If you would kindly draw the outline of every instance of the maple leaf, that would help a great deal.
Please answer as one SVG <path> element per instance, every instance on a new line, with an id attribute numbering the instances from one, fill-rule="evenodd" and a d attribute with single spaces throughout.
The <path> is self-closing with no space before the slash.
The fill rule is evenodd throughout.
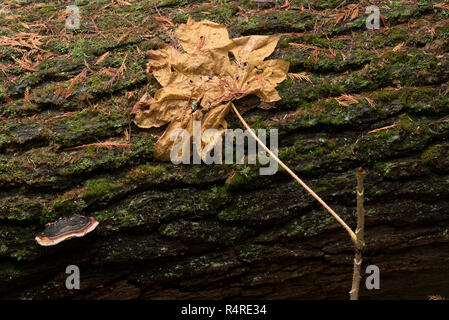
<path id="1" fill-rule="evenodd" d="M 148 77 L 153 77 L 163 86 L 152 97 L 146 93 L 134 107 L 132 112 L 136 115 L 134 121 L 136 125 L 143 128 L 160 127 L 169 123 L 164 133 L 155 144 L 154 158 L 160 160 L 170 160 L 170 152 L 177 141 L 171 141 L 171 134 L 178 129 L 185 129 L 193 136 L 193 121 L 202 121 L 201 135 L 206 129 L 217 129 L 222 135 L 227 127 L 226 116 L 231 109 L 232 101 L 250 94 L 258 96 L 262 102 L 273 102 L 281 99 L 275 87 L 286 78 L 290 62 L 282 60 L 265 60 L 275 49 L 280 36 L 249 36 L 231 39 L 225 26 L 206 20 L 197 22 L 189 18 L 188 22 L 179 26 L 173 34 L 185 53 L 170 46 L 148 52 L 149 60 L 147 66 Z M 202 139 L 200 149 L 210 142 Z"/>

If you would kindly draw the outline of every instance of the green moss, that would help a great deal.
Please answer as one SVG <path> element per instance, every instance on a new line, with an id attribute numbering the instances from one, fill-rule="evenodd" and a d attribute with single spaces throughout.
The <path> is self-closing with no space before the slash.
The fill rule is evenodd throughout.
<path id="1" fill-rule="evenodd" d="M 65 215 L 81 214 L 87 205 L 83 199 L 74 199 L 70 198 L 67 194 L 63 194 L 54 200 L 47 206 L 42 208 L 41 219 L 41 223 L 47 223 L 56 220 L 56 218 L 60 216 Z"/>
<path id="2" fill-rule="evenodd" d="M 424 166 L 425 165 L 429 165 L 435 161 L 436 160 L 437 160 L 446 153 L 445 150 L 444 146 L 431 146 L 425 151 L 421 154 L 421 160 Z"/>
<path id="3" fill-rule="evenodd" d="M 145 225 L 149 228 L 160 225 L 160 221 L 166 221 L 175 218 L 179 219 L 183 217 L 196 218 L 211 215 L 215 215 L 218 208 L 222 207 L 230 201 L 230 196 L 224 187 L 213 187 L 209 190 L 198 190 L 192 193 L 192 189 L 180 189 L 172 188 L 170 192 L 158 191 L 148 191 L 132 198 L 119 203 L 116 207 L 96 212 L 95 216 L 101 221 L 107 222 L 112 230 L 116 230 L 131 225 Z"/>
<path id="4" fill-rule="evenodd" d="M 30 251 L 25 248 L 23 248 L 18 250 L 17 250 L 11 254 L 11 257 L 15 258 L 19 261 L 20 261 L 25 258 L 30 254 Z"/>
<path id="5" fill-rule="evenodd" d="M 189 3 L 188 2 L 187 0 L 158 0 L 158 7 L 162 7 L 160 8 L 167 7 L 183 6 Z"/>
<path id="6" fill-rule="evenodd" d="M 178 230 L 175 229 L 173 225 L 169 224 L 165 226 L 164 226 L 159 229 L 159 231 L 162 235 L 170 237 L 177 237 L 178 235 Z"/>
<path id="7" fill-rule="evenodd" d="M 437 15 L 440 20 L 444 20 L 449 19 L 449 11 L 444 9 L 435 9 L 437 8 L 433 9 L 437 12 Z"/>
<path id="8" fill-rule="evenodd" d="M 259 172 L 260 164 L 254 165 L 242 164 L 244 165 L 236 165 L 231 179 L 228 180 L 228 185 L 227 183 L 226 187 L 229 191 L 233 190 L 245 188 L 250 188 L 257 185 L 257 179 L 261 178 Z"/>
<path id="9" fill-rule="evenodd" d="M 155 140 L 154 138 L 139 138 L 132 140 L 132 146 L 114 149 L 108 149 L 92 147 L 90 150 L 84 150 L 85 157 L 83 157 L 68 166 L 58 168 L 57 174 L 63 176 L 75 176 L 79 174 L 88 173 L 100 169 L 116 169 L 128 165 L 135 164 L 139 161 L 152 160 Z"/>
<path id="10" fill-rule="evenodd" d="M 21 194 L 15 194 L 17 195 L 6 196 L 1 198 L 0 205 L 0 217 L 4 219 L 22 221 L 30 221 L 35 220 L 36 214 L 40 213 L 42 207 L 39 198 L 28 197 L 27 195 Z"/>
<path id="11" fill-rule="evenodd" d="M 92 112 L 85 110 L 70 117 L 55 121 L 51 124 L 50 129 L 49 138 L 53 141 L 65 147 L 83 144 L 83 143 L 109 136 L 122 133 L 128 121 L 125 115 L 119 114 L 112 114 L 108 116 L 99 112 Z"/>
<path id="12" fill-rule="evenodd" d="M 164 176 L 168 174 L 168 172 L 164 165 L 159 165 L 155 166 L 151 164 L 145 164 L 137 167 L 131 172 L 128 180 L 137 182 L 142 181 L 147 181 L 155 183 L 160 182 Z"/>
<path id="13" fill-rule="evenodd" d="M 116 43 L 107 38 L 98 37 L 96 38 L 80 39 L 76 42 L 74 46 L 70 47 L 70 51 L 74 59 L 81 59 L 81 60 L 90 58 L 93 56 L 99 56 L 112 49 L 116 46 Z M 126 43 L 134 42 L 138 42 L 141 40 L 136 37 L 129 37 L 125 39 Z"/>
<path id="14" fill-rule="evenodd" d="M 239 23 L 235 23 L 230 27 L 231 31 L 237 34 L 255 34 L 265 32 L 280 32 L 287 29 L 294 32 L 301 32 L 312 28 L 317 18 L 309 13 L 307 12 L 298 14 L 298 11 L 289 10 L 284 11 L 277 11 L 266 13 L 250 15 L 247 23 L 242 21 Z"/>
<path id="15" fill-rule="evenodd" d="M 199 21 L 205 19 L 218 23 L 228 23 L 232 22 L 231 18 L 239 11 L 236 4 L 232 2 L 227 2 L 223 1 L 220 5 L 212 6 L 201 6 L 197 9 L 191 10 L 189 14 L 194 20 Z M 175 22 L 182 23 L 187 22 L 183 20 L 185 20 L 186 16 L 181 14 L 176 17 Z M 209 12 L 209 14 L 205 14 L 202 12 Z"/>
<path id="16" fill-rule="evenodd" d="M 114 189 L 118 189 L 120 185 L 114 182 L 110 176 L 106 178 L 100 178 L 87 180 L 84 184 L 85 188 L 85 198 L 112 198 Z"/>
<path id="17" fill-rule="evenodd" d="M 7 252 L 8 251 L 8 247 L 6 245 L 2 244 L 0 247 L 0 254 L 3 254 Z"/>
<path id="18" fill-rule="evenodd" d="M 5 269 L 1 270 L 0 271 L 0 275 L 5 279 L 14 279 L 19 277 L 22 276 L 22 272 L 12 266 Z"/>

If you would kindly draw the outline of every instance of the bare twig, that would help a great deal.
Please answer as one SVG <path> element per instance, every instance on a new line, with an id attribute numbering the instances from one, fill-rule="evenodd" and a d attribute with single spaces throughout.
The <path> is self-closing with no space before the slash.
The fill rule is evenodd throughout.
<path id="1" fill-rule="evenodd" d="M 356 191 L 357 195 L 357 227 L 356 231 L 357 241 L 355 244 L 355 253 L 353 273 L 352 287 L 350 293 L 350 300 L 358 300 L 359 294 L 359 290 L 361 278 L 361 271 L 362 257 L 364 246 L 364 230 L 365 220 L 364 197 L 364 177 L 366 173 L 362 168 L 358 168 L 356 173 L 357 183 Z"/>
<path id="2" fill-rule="evenodd" d="M 340 217 L 335 211 L 331 208 L 310 188 L 272 152 L 265 145 L 257 136 L 252 130 L 240 114 L 232 102 L 231 107 L 236 114 L 239 119 L 252 136 L 263 148 L 272 157 L 277 161 L 279 165 L 283 168 L 308 192 L 337 220 L 349 234 L 354 244 L 358 243 L 356 235 L 352 230 Z"/>
<path id="3" fill-rule="evenodd" d="M 380 128 L 375 129 L 368 132 L 368 134 L 369 134 L 385 130 L 391 129 L 396 127 L 400 124 L 396 123 L 395 124 Z"/>

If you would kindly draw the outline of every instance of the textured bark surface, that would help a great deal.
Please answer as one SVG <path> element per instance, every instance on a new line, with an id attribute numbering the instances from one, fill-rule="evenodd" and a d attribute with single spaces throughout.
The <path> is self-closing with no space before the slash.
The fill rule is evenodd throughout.
<path id="1" fill-rule="evenodd" d="M 39 1 L 13 0 L 4 2 L 10 12 L 0 17 L 0 37 L 22 41 L 18 46 L 0 45 L 0 298 L 43 299 L 131 299 L 347 299 L 351 285 L 353 246 L 346 232 L 284 171 L 272 176 L 260 176 L 256 165 L 176 165 L 152 161 L 153 146 L 161 130 L 141 130 L 131 123 L 130 111 L 138 98 L 157 89 L 156 83 L 145 78 L 145 51 L 172 43 L 170 20 L 174 25 L 185 22 L 190 14 L 195 20 L 206 19 L 226 24 L 232 36 L 283 33 L 273 57 L 291 61 L 290 73 L 306 72 L 310 80 L 288 79 L 278 86 L 282 99 L 270 110 L 257 110 L 258 100 L 251 98 L 241 102 L 239 108 L 252 128 L 279 129 L 280 157 L 354 228 L 356 224 L 355 170 L 361 166 L 370 171 L 365 179 L 366 243 L 362 269 L 373 263 L 381 269 L 381 290 L 365 290 L 363 278 L 360 299 L 425 299 L 431 294 L 449 295 L 449 57 L 449 11 L 430 1 L 378 3 L 386 24 L 380 30 L 366 31 L 364 11 L 370 3 L 354 1 L 296 0 L 281 8 L 282 2 L 255 3 L 243 0 L 206 3 L 180 0 L 160 0 L 157 7 L 150 1 Z M 101 224 L 84 238 L 69 240 L 53 247 L 40 247 L 33 239 L 49 221 L 74 212 L 96 217 Z M 65 6 L 76 3 L 81 11 L 81 28 L 76 31 L 64 30 Z M 81 268 L 81 290 L 65 289 L 66 267 L 73 264 Z M 77 149 L 69 148 L 106 141 L 133 144 L 126 147 L 105 148 L 95 144 Z M 44 36 L 36 46 L 21 32 Z M 231 128 L 242 128 L 234 114 L 228 120 Z M 341 94 L 351 94 L 358 102 L 349 104 Z M 132 134 L 126 142 L 125 130 Z"/>

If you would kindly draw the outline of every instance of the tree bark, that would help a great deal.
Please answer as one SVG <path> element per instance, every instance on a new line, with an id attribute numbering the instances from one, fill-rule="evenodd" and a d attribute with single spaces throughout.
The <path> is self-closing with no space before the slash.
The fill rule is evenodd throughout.
<path id="1" fill-rule="evenodd" d="M 0 298 L 46 299 L 347 299 L 353 264 L 353 245 L 347 233 L 317 202 L 282 170 L 272 176 L 261 176 L 256 165 L 175 165 L 152 160 L 154 143 L 164 130 L 140 129 L 131 122 L 131 108 L 145 92 L 153 94 L 157 85 L 146 77 L 146 50 L 173 45 L 169 23 L 140 18 L 142 12 L 158 14 L 152 5 L 135 1 L 130 6 L 114 4 L 104 10 L 99 2 L 80 2 L 84 19 L 79 32 L 63 31 L 64 5 L 37 1 L 12 8 L 15 14 L 37 13 L 26 20 L 31 33 L 47 36 L 28 58 L 41 63 L 27 71 L 15 62 L 24 55 L 12 45 L 0 47 L 2 65 L 0 99 Z M 366 218 L 364 261 L 361 270 L 360 299 L 425 299 L 431 295 L 449 296 L 449 149 L 448 90 L 449 70 L 447 24 L 441 17 L 443 9 L 434 9 L 432 3 L 408 4 L 382 12 L 390 28 L 367 32 L 364 28 L 362 9 L 357 19 L 335 22 L 336 6 L 327 2 L 313 2 L 309 18 L 301 15 L 293 8 L 251 15 L 247 24 L 234 3 L 225 3 L 220 10 L 208 6 L 197 8 L 181 1 L 160 6 L 157 10 L 175 24 L 184 23 L 186 18 L 174 9 L 182 7 L 198 20 L 203 18 L 227 24 L 232 38 L 252 34 L 284 33 L 273 57 L 291 61 L 290 73 L 306 72 L 311 81 L 288 78 L 277 88 L 282 98 L 272 109 L 258 110 L 259 101 L 252 97 L 236 105 L 250 127 L 279 129 L 279 157 L 355 230 L 356 224 L 355 168 L 362 167 L 370 171 L 364 180 Z M 67 240 L 53 247 L 40 247 L 34 239 L 47 222 L 75 213 L 96 217 L 100 223 L 96 230 L 82 238 Z M 365 264 L 380 267 L 380 290 L 364 289 Z M 65 289 L 66 266 L 77 265 L 81 273 L 81 290 Z M 17 40 L 24 25 L 7 25 L 0 19 L 4 36 Z M 425 17 L 425 25 L 436 28 L 432 36 L 413 22 Z M 318 13 L 327 19 L 320 32 L 313 32 Z M 243 128 L 234 114 L 228 117 L 229 128 Z M 288 43 L 311 45 L 324 50 L 302 49 Z M 131 146 L 107 148 L 106 140 Z M 126 70 L 118 71 L 126 55 Z M 351 95 L 358 103 L 353 103 L 341 94 Z M 48 23 L 39 32 L 38 22 Z M 40 11 L 29 10 L 40 3 Z"/>

